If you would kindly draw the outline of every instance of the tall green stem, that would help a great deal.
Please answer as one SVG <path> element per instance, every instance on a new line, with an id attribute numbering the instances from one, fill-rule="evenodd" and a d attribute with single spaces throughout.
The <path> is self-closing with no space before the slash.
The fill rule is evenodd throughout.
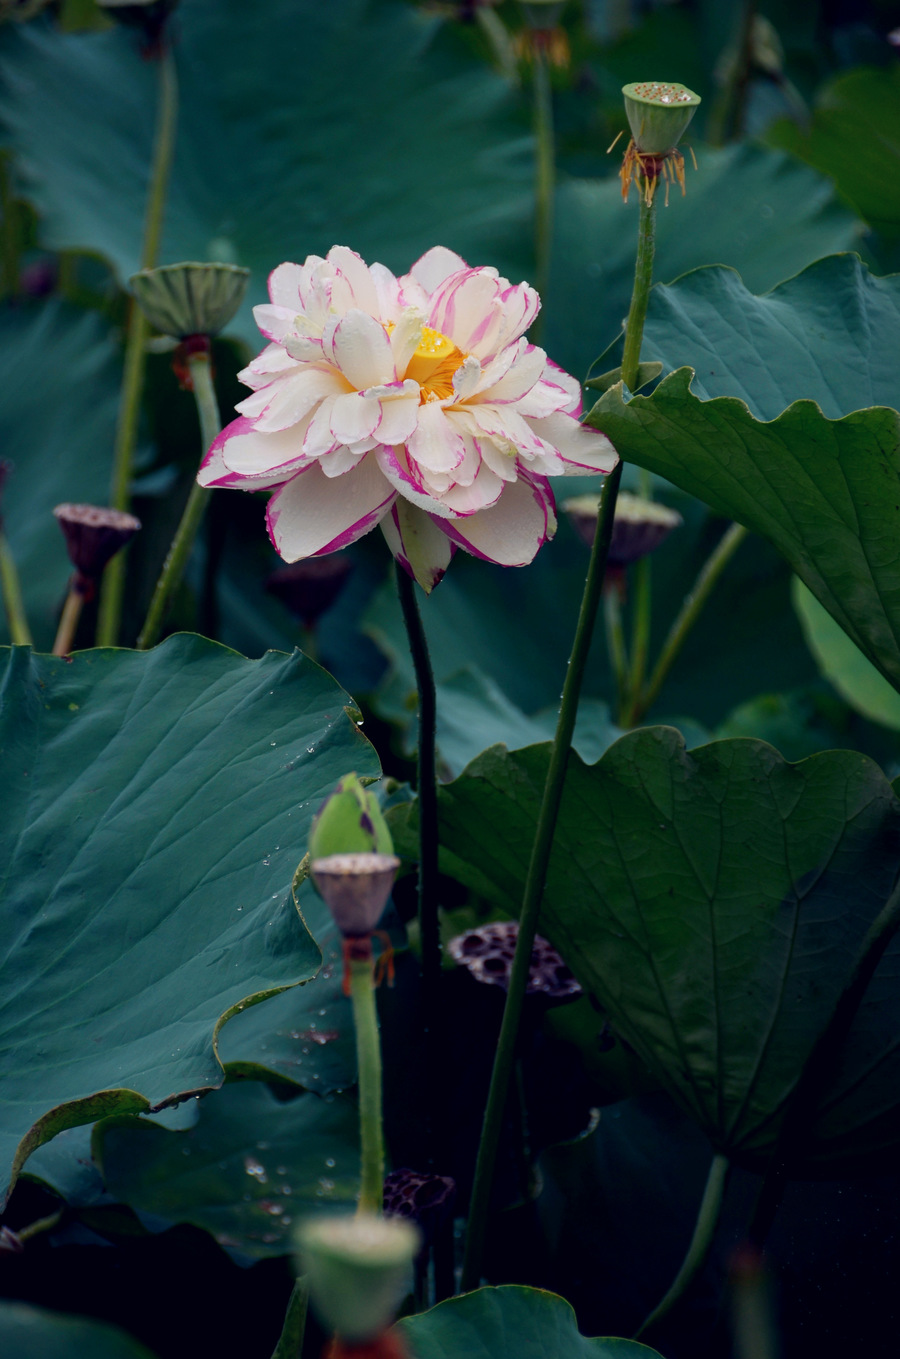
<path id="1" fill-rule="evenodd" d="M 191 488 L 190 494 L 155 588 L 146 619 L 137 642 L 137 649 L 148 649 L 158 638 L 172 597 L 183 577 L 198 530 L 211 495 L 211 490 L 201 486 L 195 481 Z M 207 450 L 221 430 L 220 415 L 211 372 L 209 353 L 193 353 L 188 358 L 191 380 L 199 415 L 203 448 Z"/>
<path id="2" fill-rule="evenodd" d="M 725 1155 L 717 1153 L 713 1158 L 692 1238 L 687 1253 L 675 1279 L 662 1300 L 648 1316 L 634 1335 L 636 1340 L 664 1317 L 683 1295 L 706 1261 L 720 1216 L 724 1193 L 730 1169 L 730 1163 Z"/>
<path id="3" fill-rule="evenodd" d="M 82 611 L 84 600 L 82 593 L 71 584 L 64 604 L 52 650 L 53 656 L 68 656 L 71 652 Z"/>
<path id="4" fill-rule="evenodd" d="M 398 562 L 396 572 L 398 593 L 416 678 L 418 697 L 417 791 L 419 820 L 418 918 L 421 950 L 423 1035 L 428 1086 L 425 1101 L 426 1158 L 430 1166 L 433 1160 L 433 1139 L 435 1130 L 438 1071 L 437 1046 L 438 993 L 442 964 L 438 907 L 438 821 L 436 753 L 436 690 L 426 637 L 415 595 L 415 582 Z"/>
<path id="5" fill-rule="evenodd" d="M 599 510 L 599 517 L 561 700 L 559 716 L 548 768 L 524 890 L 516 948 L 487 1101 L 472 1190 L 462 1277 L 464 1291 L 479 1285 L 494 1169 L 511 1073 L 515 1058 L 518 1029 L 559 808 L 582 684 L 603 584 L 622 469 L 621 460 L 604 481 Z M 627 322 L 623 375 L 630 388 L 635 381 L 652 274 L 654 239 L 653 207 L 641 201 L 634 287 Z"/>
<path id="6" fill-rule="evenodd" d="M 636 562 L 633 569 L 632 585 L 633 601 L 632 633 L 630 654 L 631 658 L 627 684 L 628 702 L 626 715 L 630 714 L 643 685 L 649 649 L 652 597 L 652 576 L 651 557 L 645 556 Z"/>
<path id="7" fill-rule="evenodd" d="M 147 323 L 140 309 L 133 300 L 130 306 L 126 339 L 124 367 L 114 453 L 110 500 L 113 507 L 122 510 L 128 509 L 146 360 Z M 169 176 L 173 154 L 177 116 L 177 79 L 174 56 L 168 45 L 159 60 L 159 95 L 152 165 L 145 215 L 142 268 L 153 268 L 157 262 Z M 111 646 L 117 644 L 123 604 L 126 556 L 120 552 L 110 562 L 104 574 L 97 630 L 97 645 Z"/>
<path id="8" fill-rule="evenodd" d="M 537 42 L 534 58 L 534 120 L 536 143 L 535 220 L 535 245 L 537 286 L 539 294 L 544 295 L 548 284 L 553 227 L 555 172 L 555 154 L 552 91 L 546 54 L 541 45 Z"/>
<path id="9" fill-rule="evenodd" d="M 629 669 L 622 624 L 620 590 L 618 580 L 607 580 L 604 585 L 603 594 L 603 608 L 608 656 L 615 680 L 616 694 L 615 719 L 619 722 L 627 699 L 627 686 Z"/>
<path id="10" fill-rule="evenodd" d="M 704 564 L 672 625 L 650 678 L 643 692 L 634 696 L 630 710 L 625 717 L 625 724 L 631 726 L 638 722 L 654 703 L 671 668 L 696 621 L 726 566 L 749 532 L 742 525 L 732 524 Z"/>
<path id="11" fill-rule="evenodd" d="M 34 645 L 26 616 L 18 571 L 5 534 L 0 528 L 0 584 L 11 640 L 14 645 Z"/>
<path id="12" fill-rule="evenodd" d="M 361 1145 L 361 1184 L 358 1208 L 360 1213 L 381 1213 L 383 1197 L 384 1159 L 382 1124 L 382 1067 L 375 995 L 373 961 L 353 959 L 348 962 L 356 1037 Z"/>

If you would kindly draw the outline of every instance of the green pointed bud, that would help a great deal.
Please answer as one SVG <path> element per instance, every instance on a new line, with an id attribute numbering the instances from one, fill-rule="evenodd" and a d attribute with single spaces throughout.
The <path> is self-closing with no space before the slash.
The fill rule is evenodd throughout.
<path id="1" fill-rule="evenodd" d="M 407 1219 L 359 1213 L 353 1216 L 332 1216 L 309 1219 L 300 1225 L 296 1235 L 299 1271 L 308 1278 L 311 1303 L 325 1327 L 337 1333 L 341 1340 L 355 1346 L 374 1339 L 391 1325 L 408 1283 L 412 1264 L 421 1242 L 419 1231 Z"/>
<path id="2" fill-rule="evenodd" d="M 666 82 L 638 82 L 625 85 L 622 90 L 626 112 L 636 149 L 646 155 L 664 155 L 677 146 L 701 101 L 700 97 L 682 84 Z"/>
<path id="3" fill-rule="evenodd" d="M 244 297 L 250 270 L 229 264 L 186 262 L 153 269 L 142 270 L 130 279 L 134 296 L 151 325 L 162 333 L 181 339 L 196 335 L 216 335 L 234 317 Z"/>
<path id="4" fill-rule="evenodd" d="M 374 793 L 365 788 L 353 772 L 341 779 L 334 792 L 324 802 L 314 818 L 308 846 L 311 859 L 316 860 L 332 856 L 359 853 L 393 855 L 392 838 Z"/>

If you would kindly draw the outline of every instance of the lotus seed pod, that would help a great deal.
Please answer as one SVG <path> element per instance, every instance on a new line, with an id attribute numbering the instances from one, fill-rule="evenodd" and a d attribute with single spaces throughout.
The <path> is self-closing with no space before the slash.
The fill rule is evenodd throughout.
<path id="1" fill-rule="evenodd" d="M 353 772 L 341 779 L 335 790 L 322 805 L 314 818 L 308 847 L 312 859 L 356 853 L 393 854 L 393 843 L 375 794 L 364 787 Z"/>
<path id="2" fill-rule="evenodd" d="M 66 504 L 56 506 L 53 512 L 64 534 L 69 558 L 76 570 L 73 588 L 85 597 L 91 597 L 94 588 L 108 562 L 141 528 L 140 520 L 130 514 L 114 509 L 83 504 Z"/>
<path id="3" fill-rule="evenodd" d="M 497 921 L 468 930 L 450 941 L 448 951 L 457 963 L 467 969 L 476 981 L 508 990 L 519 929 L 518 921 Z M 553 1003 L 583 995 L 582 988 L 560 955 L 545 938 L 536 934 L 532 947 L 526 994 L 540 995 Z"/>
<path id="4" fill-rule="evenodd" d="M 607 562 L 612 566 L 625 566 L 656 550 L 683 521 L 680 514 L 666 506 L 626 492 L 620 492 L 615 509 L 614 524 Z M 579 535 L 588 547 L 592 546 L 596 530 L 599 510 L 599 497 L 594 494 L 569 498 L 562 506 Z"/>
<path id="5" fill-rule="evenodd" d="M 398 858 L 390 854 L 358 852 L 332 855 L 311 860 L 310 872 L 342 935 L 349 939 L 368 938 L 376 927 L 390 895 L 400 863 Z"/>
<path id="6" fill-rule="evenodd" d="M 151 325 L 162 333 L 181 339 L 196 335 L 214 335 L 224 328 L 237 312 L 246 291 L 250 270 L 229 264 L 187 262 L 153 269 L 142 270 L 130 279 L 134 296 Z"/>
<path id="7" fill-rule="evenodd" d="M 663 155 L 676 147 L 701 101 L 700 97 L 682 84 L 670 82 L 637 82 L 623 86 L 625 109 L 636 149 L 644 155 Z"/>
<path id="8" fill-rule="evenodd" d="M 340 1340 L 355 1346 L 373 1340 L 390 1326 L 408 1283 L 411 1266 L 420 1245 L 420 1233 L 408 1220 L 365 1214 L 312 1218 L 301 1224 L 296 1234 L 299 1270 L 308 1277 L 311 1303 L 325 1327 L 337 1333 Z"/>

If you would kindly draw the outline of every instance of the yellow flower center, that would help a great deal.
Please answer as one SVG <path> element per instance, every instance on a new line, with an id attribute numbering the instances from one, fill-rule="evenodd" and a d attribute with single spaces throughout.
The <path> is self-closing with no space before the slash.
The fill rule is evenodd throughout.
<path id="1" fill-rule="evenodd" d="M 419 343 L 407 367 L 405 377 L 417 381 L 422 389 L 420 400 L 423 404 L 432 396 L 441 400 L 453 397 L 453 375 L 467 357 L 448 336 L 426 325 L 423 330 Z M 393 329 L 393 325 L 389 322 L 388 329 Z"/>

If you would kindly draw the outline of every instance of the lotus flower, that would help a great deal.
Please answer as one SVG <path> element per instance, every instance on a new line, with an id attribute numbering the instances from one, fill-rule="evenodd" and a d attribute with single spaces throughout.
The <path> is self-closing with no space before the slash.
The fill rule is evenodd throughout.
<path id="1" fill-rule="evenodd" d="M 507 566 L 526 565 L 555 530 L 554 500 L 547 477 L 611 471 L 618 457 L 605 435 L 580 425 L 581 386 L 523 337 L 539 310 L 539 297 L 525 282 L 514 287 L 490 268 L 471 268 L 448 248 L 433 247 L 400 279 L 380 264 L 368 266 L 350 248 L 334 247 L 325 258 L 310 256 L 303 265 L 284 263 L 269 276 L 270 304 L 255 307 L 257 325 L 270 342 L 239 376 L 253 393 L 236 406 L 241 416 L 226 427 L 211 447 L 198 474 L 202 485 L 273 491 L 267 510 L 268 533 L 287 562 L 334 552 L 353 542 L 380 523 L 393 554 L 427 591 L 440 580 L 457 545 L 478 557 Z"/>

